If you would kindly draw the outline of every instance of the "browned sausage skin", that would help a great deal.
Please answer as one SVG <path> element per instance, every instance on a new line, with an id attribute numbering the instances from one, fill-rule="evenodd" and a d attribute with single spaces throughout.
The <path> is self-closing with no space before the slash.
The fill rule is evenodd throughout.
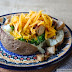
<path id="1" fill-rule="evenodd" d="M 38 36 L 42 35 L 44 33 L 45 29 L 46 28 L 42 25 L 41 25 L 37 27 L 36 28 L 36 32 Z"/>

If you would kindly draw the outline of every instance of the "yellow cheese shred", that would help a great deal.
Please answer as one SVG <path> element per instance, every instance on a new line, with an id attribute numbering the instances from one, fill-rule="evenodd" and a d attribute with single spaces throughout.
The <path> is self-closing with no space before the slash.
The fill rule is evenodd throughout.
<path id="1" fill-rule="evenodd" d="M 46 14 L 44 14 L 48 19 L 50 24 L 48 25 L 51 26 L 52 26 L 53 19 Z"/>
<path id="2" fill-rule="evenodd" d="M 43 14 L 42 11 L 41 9 L 39 12 L 35 11 L 31 11 L 27 14 L 28 13 L 24 14 L 26 13 L 22 13 L 18 16 L 16 16 L 16 15 L 11 18 L 11 22 L 10 23 L 9 22 L 10 26 L 14 26 L 14 31 L 9 33 L 14 36 L 14 39 L 22 38 L 22 37 L 28 41 L 29 40 L 33 38 L 37 39 L 36 32 L 35 26 L 36 27 L 37 27 L 41 25 L 45 26 L 45 37 L 46 41 L 47 39 L 52 37 L 52 36 L 56 35 L 56 31 L 52 25 L 53 21 L 53 19 L 49 16 L 47 14 Z"/>
<path id="3" fill-rule="evenodd" d="M 35 16 L 35 14 L 33 14 L 29 20 L 27 22 L 23 29 L 25 32 L 28 25 L 29 25 L 31 21 Z"/>

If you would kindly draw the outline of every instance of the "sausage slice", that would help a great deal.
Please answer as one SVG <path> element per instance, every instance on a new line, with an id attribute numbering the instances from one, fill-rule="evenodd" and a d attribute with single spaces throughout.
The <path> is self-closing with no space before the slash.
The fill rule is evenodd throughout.
<path id="1" fill-rule="evenodd" d="M 36 32 L 38 36 L 42 35 L 44 33 L 45 29 L 46 28 L 42 25 L 41 25 L 37 27 L 36 28 Z"/>
<path id="2" fill-rule="evenodd" d="M 65 25 L 64 22 L 60 21 L 57 21 L 56 31 L 57 30 L 62 30 L 60 29 L 64 28 Z"/>

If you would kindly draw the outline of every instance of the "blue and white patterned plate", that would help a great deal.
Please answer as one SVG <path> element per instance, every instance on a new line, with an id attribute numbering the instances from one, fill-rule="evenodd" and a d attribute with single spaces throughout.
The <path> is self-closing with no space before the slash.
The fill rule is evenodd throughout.
<path id="1" fill-rule="evenodd" d="M 30 70 L 43 68 L 47 66 L 51 65 L 58 62 L 63 59 L 66 55 L 70 53 L 72 46 L 71 40 L 72 34 L 72 33 L 69 27 L 66 25 L 64 28 L 64 33 L 65 35 L 63 44 L 58 47 L 57 50 L 56 54 L 51 56 L 52 57 L 50 57 L 45 61 L 40 62 L 40 61 L 37 60 L 36 54 L 28 56 L 19 55 L 9 51 L 6 49 L 4 47 L 1 42 L 0 40 L 0 67 L 1 67 L 14 70 Z M 22 12 L 18 13 L 13 13 L 0 16 L 0 26 L 4 24 L 6 19 L 11 18 L 12 15 L 17 15 L 21 13 L 29 13 L 27 12 Z M 52 16 L 53 19 L 57 20 L 59 19 L 57 19 L 53 17 Z"/>

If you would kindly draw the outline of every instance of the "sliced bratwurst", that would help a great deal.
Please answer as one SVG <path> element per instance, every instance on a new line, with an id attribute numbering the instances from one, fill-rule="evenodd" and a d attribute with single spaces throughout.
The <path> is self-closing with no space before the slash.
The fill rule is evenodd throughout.
<path id="1" fill-rule="evenodd" d="M 36 28 L 36 32 L 38 36 L 42 35 L 44 33 L 45 29 L 46 28 L 42 25 L 41 25 L 37 27 Z"/>

